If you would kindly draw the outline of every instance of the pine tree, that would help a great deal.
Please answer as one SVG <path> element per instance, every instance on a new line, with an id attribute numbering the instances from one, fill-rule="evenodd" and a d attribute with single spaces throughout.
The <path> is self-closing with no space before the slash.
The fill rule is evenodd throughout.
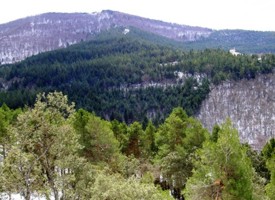
<path id="1" fill-rule="evenodd" d="M 155 155 L 157 148 L 155 142 L 156 129 L 151 120 L 150 120 L 147 125 L 146 129 L 145 130 L 144 137 L 143 135 L 142 141 L 144 148 L 143 152 L 144 152 L 146 158 L 151 157 L 151 158 Z"/>
<path id="2" fill-rule="evenodd" d="M 193 165 L 191 161 L 195 151 L 197 148 L 201 148 L 203 142 L 208 138 L 208 134 L 207 130 L 203 128 L 200 122 L 191 117 L 188 117 L 184 110 L 181 108 L 175 108 L 167 119 L 166 119 L 164 124 L 162 124 L 157 133 L 156 142 L 158 149 L 157 160 L 156 162 L 160 164 L 162 176 L 170 185 L 172 185 L 178 189 L 182 189 L 185 184 L 187 179 L 192 175 L 192 171 Z"/>
<path id="3" fill-rule="evenodd" d="M 79 137 L 79 143 L 84 147 L 80 151 L 80 155 L 84 157 L 89 161 L 94 163 L 99 162 L 106 162 L 106 163 L 110 162 L 115 158 L 119 151 L 119 144 L 115 137 L 113 132 L 111 128 L 111 123 L 104 120 L 87 111 L 81 109 L 75 114 L 74 126 L 76 130 Z"/>
<path id="4" fill-rule="evenodd" d="M 266 186 L 266 190 L 267 196 L 271 199 L 275 199 L 275 140 L 273 137 L 264 147 L 262 151 L 263 156 L 266 162 L 266 165 L 270 173 L 270 181 Z"/>
<path id="5" fill-rule="evenodd" d="M 247 156 L 245 147 L 240 143 L 237 130 L 233 128 L 230 121 L 228 119 L 220 128 L 217 142 L 207 141 L 204 143 L 203 148 L 197 151 L 196 159 L 194 159 L 194 168 L 192 177 L 188 179 L 185 191 L 185 195 L 186 199 L 194 200 L 203 199 L 203 200 L 218 199 L 234 200 L 236 199 L 245 200 L 252 199 L 252 180 L 253 172 L 251 162 Z"/>
<path id="6" fill-rule="evenodd" d="M 28 108 L 26 111 L 19 115 L 17 120 L 10 130 L 14 140 L 7 157 L 4 162 L 3 169 L 3 179 L 10 188 L 6 188 L 7 191 L 23 192 L 25 199 L 30 199 L 30 194 L 34 192 L 45 194 L 49 194 L 49 190 L 53 195 L 55 200 L 59 200 L 62 192 L 62 198 L 66 198 L 74 193 L 72 188 L 75 183 L 75 171 L 83 164 L 84 160 L 78 157 L 78 152 L 81 147 L 78 142 L 78 138 L 72 126 L 72 119 L 74 111 L 74 105 L 68 103 L 68 98 L 58 91 L 47 95 L 44 94 L 38 95 L 34 108 Z"/>

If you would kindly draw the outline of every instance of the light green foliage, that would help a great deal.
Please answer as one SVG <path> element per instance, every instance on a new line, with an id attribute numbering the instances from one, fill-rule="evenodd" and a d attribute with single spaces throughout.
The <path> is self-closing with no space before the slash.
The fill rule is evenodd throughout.
<path id="1" fill-rule="evenodd" d="M 24 152 L 17 147 L 13 147 L 9 152 L 7 156 L 1 169 L 0 179 L 1 183 L 1 189 L 7 193 L 14 193 L 19 192 L 23 195 L 26 200 L 30 200 L 31 193 L 35 192 L 39 192 L 43 191 L 43 195 L 44 194 L 48 193 L 47 190 L 42 190 L 42 186 L 45 179 L 41 174 L 42 172 L 39 166 L 37 157 L 31 153 Z"/>
<path id="2" fill-rule="evenodd" d="M 183 146 L 186 151 L 188 154 L 192 154 L 196 149 L 201 148 L 204 141 L 209 138 L 209 134 L 208 132 L 202 125 L 199 121 L 192 117 L 189 117 L 187 122 L 188 124 L 186 128 L 185 135 L 186 135 L 184 139 L 183 140 Z"/>
<path id="3" fill-rule="evenodd" d="M 275 156 L 273 153 L 273 155 L 267 162 L 267 167 L 269 170 L 271 174 L 270 182 L 267 184 L 265 189 L 266 189 L 267 196 L 271 199 L 275 199 Z"/>
<path id="4" fill-rule="evenodd" d="M 0 168 L 0 190 L 6 193 L 22 193 L 25 199 L 30 200 L 30 195 L 35 192 L 49 198 L 50 194 L 54 194 L 54 199 L 77 199 L 81 200 L 92 199 L 171 199 L 167 192 L 163 192 L 152 185 L 153 180 L 161 174 L 166 181 L 178 191 L 186 187 L 185 191 L 186 199 L 211 199 L 220 198 L 228 200 L 262 199 L 267 200 L 275 198 L 275 161 L 274 154 L 275 140 L 271 140 L 264 148 L 262 152 L 263 157 L 271 174 L 271 179 L 264 189 L 266 182 L 261 176 L 265 173 L 261 155 L 248 148 L 249 146 L 240 144 L 238 134 L 229 121 L 220 126 L 214 128 L 212 136 L 202 126 L 200 122 L 193 118 L 188 116 L 182 108 L 176 108 L 158 129 L 149 121 L 144 131 L 140 122 L 135 122 L 128 126 L 115 120 L 111 122 L 106 121 L 82 109 L 75 112 L 74 107 L 62 93 L 54 92 L 47 95 L 43 94 L 38 95 L 34 108 L 27 108 L 20 114 L 4 105 L 0 108 L 0 143 L 5 149 L 3 164 Z"/>
<path id="5" fill-rule="evenodd" d="M 273 137 L 264 147 L 262 151 L 263 157 L 264 157 L 266 161 L 266 165 L 270 173 L 270 182 L 267 184 L 265 189 L 266 189 L 267 196 L 271 199 L 275 199 L 275 140 Z"/>
<path id="6" fill-rule="evenodd" d="M 118 174 L 106 175 L 106 173 L 98 173 L 96 177 L 95 182 L 91 189 L 92 196 L 90 200 L 116 200 L 120 199 L 127 200 L 139 199 L 148 200 L 168 200 L 168 198 L 161 194 L 154 185 L 145 183 L 141 183 L 138 179 L 134 178 L 125 179 L 120 175 Z"/>
<path id="7" fill-rule="evenodd" d="M 127 148 L 127 139 L 128 141 L 127 134 L 127 126 L 124 122 L 120 123 L 119 121 L 115 120 L 114 119 L 111 123 L 112 125 L 112 129 L 116 139 L 118 140 L 120 147 L 121 152 L 125 153 L 125 152 Z"/>
<path id="8" fill-rule="evenodd" d="M 94 165 L 93 166 L 90 162 L 86 162 L 82 164 L 81 167 L 76 170 L 75 171 L 76 181 L 74 185 L 74 189 L 70 190 L 70 194 L 69 199 L 87 200 L 92 198 L 93 194 L 91 193 L 91 189 L 93 186 L 97 172 L 100 170 L 98 166 Z"/>
<path id="9" fill-rule="evenodd" d="M 202 126 L 198 121 L 191 117 L 188 117 L 182 108 L 177 108 L 173 110 L 173 111 L 160 128 L 157 134 L 156 142 L 159 149 L 157 160 L 160 164 L 163 177 L 171 184 L 173 183 L 175 187 L 183 188 L 187 179 L 191 174 L 193 166 L 191 161 L 193 154 L 196 149 L 201 147 L 203 142 L 207 139 L 209 134 Z"/>
<path id="10" fill-rule="evenodd" d="M 111 124 L 108 122 L 97 117 L 93 115 L 92 115 L 89 120 L 86 126 L 86 128 L 90 135 L 89 141 L 93 152 L 92 151 L 93 155 L 95 161 L 102 161 L 111 162 L 111 159 L 113 159 L 113 156 L 118 153 L 118 143 L 114 136 L 114 135 L 111 129 Z"/>
<path id="11" fill-rule="evenodd" d="M 169 116 L 165 121 L 160 127 L 157 133 L 156 142 L 157 145 L 159 150 L 158 151 L 158 155 L 160 158 L 164 157 L 170 153 L 171 152 L 176 150 L 176 146 L 181 146 L 183 143 L 183 139 L 186 135 L 185 131 L 187 126 L 187 120 L 188 116 L 182 108 L 175 108 Z"/>
<path id="12" fill-rule="evenodd" d="M 241 145 L 237 130 L 233 128 L 230 121 L 226 121 L 221 127 L 218 139 L 216 143 L 208 140 L 204 143 L 203 148 L 197 151 L 196 159 L 194 159 L 194 166 L 193 175 L 187 182 L 185 193 L 185 198 L 191 200 L 220 198 L 228 200 L 238 199 L 242 200 L 252 199 L 252 180 L 253 172 L 251 162 L 247 156 L 245 147 Z"/>
<path id="13" fill-rule="evenodd" d="M 15 110 L 11 110 L 6 104 L 3 104 L 0 108 L 0 144 L 1 148 L 0 153 L 5 159 L 6 150 L 7 146 L 12 139 L 12 136 L 9 134 L 8 129 L 10 125 L 14 122 L 17 116 L 21 111 L 20 109 Z"/>
<path id="14" fill-rule="evenodd" d="M 9 153 L 4 163 L 4 169 L 9 169 L 10 175 L 17 174 L 13 181 L 14 183 L 32 180 L 28 184 L 36 185 L 35 183 L 45 180 L 42 184 L 36 186 L 41 186 L 40 188 L 32 187 L 31 192 L 34 190 L 38 192 L 47 193 L 50 189 L 54 196 L 55 199 L 59 199 L 59 192 L 62 191 L 63 198 L 65 198 L 72 188 L 72 185 L 75 181 L 74 171 L 81 166 L 83 160 L 77 156 L 77 153 L 81 147 L 78 142 L 78 138 L 71 124 L 74 108 L 73 104 L 69 105 L 67 97 L 61 93 L 55 92 L 47 95 L 42 94 L 38 96 L 34 108 L 26 110 L 25 112 L 19 115 L 17 120 L 11 129 L 11 133 L 16 140 L 13 143 L 9 151 L 15 153 Z M 9 176 L 9 172 L 4 175 Z M 19 167 L 21 163 L 23 167 Z M 5 180 L 9 180 L 7 176 Z M 21 190 L 16 191 L 20 192 Z"/>
<path id="15" fill-rule="evenodd" d="M 81 155 L 88 159 L 89 161 L 94 163 L 101 162 L 111 163 L 115 161 L 118 155 L 119 151 L 119 144 L 115 137 L 113 132 L 111 128 L 111 123 L 104 120 L 86 111 L 81 109 L 76 113 L 75 117 L 74 126 L 79 136 L 79 142 L 83 147 L 80 151 L 80 155 Z"/>
<path id="16" fill-rule="evenodd" d="M 10 109 L 4 104 L 0 107 L 0 143 L 2 144 L 4 139 L 7 137 L 7 128 L 10 123 L 10 122 L 12 119 L 12 113 Z"/>
<path id="17" fill-rule="evenodd" d="M 122 157 L 120 165 L 121 171 L 120 173 L 125 177 L 128 178 L 133 176 L 140 175 L 140 161 L 136 158 L 135 158 L 133 154 L 129 156 Z"/>

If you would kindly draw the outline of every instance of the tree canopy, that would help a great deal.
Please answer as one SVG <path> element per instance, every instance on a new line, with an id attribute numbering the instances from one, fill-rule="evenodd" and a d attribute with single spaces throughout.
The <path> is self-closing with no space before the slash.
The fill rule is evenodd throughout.
<path id="1" fill-rule="evenodd" d="M 1 152 L 0 179 L 0 188 L 1 194 L 7 194 L 20 193 L 26 200 L 30 200 L 34 194 L 57 200 L 66 199 L 149 199 L 170 199 L 167 189 L 171 189 L 171 194 L 174 198 L 199 199 L 274 199 L 274 139 L 270 140 L 259 154 L 251 150 L 248 145 L 240 144 L 238 133 L 232 126 L 229 120 L 214 129 L 212 135 L 205 129 L 199 121 L 187 115 L 183 109 L 178 107 L 173 110 L 163 123 L 155 127 L 150 120 L 143 125 L 136 121 L 128 125 L 117 120 L 107 121 L 83 109 L 75 110 L 74 104 L 69 102 L 68 97 L 60 92 L 42 93 L 37 96 L 35 104 L 31 107 L 26 107 L 22 110 L 14 110 L 5 105 L 0 108 L 1 138 L 1 144 L 6 150 Z M 270 173 L 270 177 L 266 175 L 266 169 Z"/>
<path id="2" fill-rule="evenodd" d="M 252 194 L 253 189 L 252 182 L 253 171 L 251 163 L 246 154 L 246 149 L 240 143 L 237 130 L 233 128 L 230 121 L 226 121 L 220 128 L 217 141 L 208 141 L 204 143 L 203 147 L 196 152 L 196 159 L 194 159 L 194 168 L 193 175 L 187 182 L 186 191 L 185 189 L 186 198 L 194 200 L 199 199 L 253 199 Z"/>

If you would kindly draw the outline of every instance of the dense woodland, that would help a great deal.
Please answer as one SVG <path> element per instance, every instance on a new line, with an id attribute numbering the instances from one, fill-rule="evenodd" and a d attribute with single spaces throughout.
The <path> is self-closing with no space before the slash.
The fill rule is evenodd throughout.
<path id="1" fill-rule="evenodd" d="M 107 121 L 83 109 L 75 110 L 75 105 L 69 102 L 67 97 L 59 92 L 46 94 L 42 93 L 37 96 L 34 106 L 14 110 L 3 104 L 0 110 L 0 143 L 1 147 L 0 184 L 1 195 L 19 193 L 27 200 L 31 199 L 31 194 L 41 195 L 47 198 L 51 196 L 56 200 L 63 199 L 100 199 L 104 200 L 117 199 L 172 199 L 168 192 L 168 188 L 176 199 L 223 199 L 230 200 L 240 199 L 271 200 L 275 198 L 275 140 L 271 139 L 260 152 L 253 151 L 248 145 L 240 143 L 238 133 L 232 126 L 230 120 L 216 126 L 211 134 L 195 118 L 188 116 L 184 110 L 179 107 L 174 109 L 161 125 L 156 128 L 150 120 L 143 129 L 141 122 L 135 122 L 128 124 L 116 120 Z"/>
<path id="2" fill-rule="evenodd" d="M 13 65 L 0 66 L 0 99 L 13 109 L 26 105 L 33 105 L 36 95 L 41 92 L 60 91 L 69 96 L 70 100 L 76 102 L 77 108 L 82 108 L 95 113 L 105 119 L 115 119 L 129 123 L 139 121 L 146 124 L 150 118 L 155 124 L 162 123 L 175 106 L 183 107 L 189 115 L 195 115 L 210 90 L 211 85 L 227 80 L 251 79 L 260 73 L 271 73 L 275 65 L 275 56 L 271 54 L 261 55 L 245 55 L 233 56 L 228 51 L 207 49 L 202 51 L 184 51 L 157 44 L 159 40 L 150 43 L 152 36 L 139 36 L 143 33 L 133 31 L 126 35 L 122 35 L 119 31 L 103 33 L 94 40 L 71 46 L 65 49 L 40 54 Z M 183 77 L 179 78 L 177 73 L 181 73 Z"/>

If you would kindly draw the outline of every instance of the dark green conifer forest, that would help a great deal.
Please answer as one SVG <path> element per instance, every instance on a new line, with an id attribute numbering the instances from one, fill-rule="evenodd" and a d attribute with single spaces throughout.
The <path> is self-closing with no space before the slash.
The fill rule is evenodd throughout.
<path id="1" fill-rule="evenodd" d="M 71 101 L 76 102 L 77 108 L 83 108 L 96 114 L 106 119 L 123 121 L 128 124 L 137 121 L 144 123 L 150 119 L 156 124 L 162 123 L 174 107 L 183 107 L 189 115 L 194 115 L 209 92 L 212 84 L 216 85 L 226 80 L 254 79 L 257 74 L 271 73 L 275 65 L 275 56 L 271 54 L 261 55 L 243 55 L 235 56 L 226 51 L 221 50 L 207 49 L 200 51 L 185 51 L 157 44 L 133 35 L 120 35 L 116 31 L 112 34 L 101 34 L 97 39 L 68 47 L 69 48 L 39 54 L 16 64 L 0 66 L 0 99 L 13 109 L 27 105 L 33 105 L 36 95 L 41 92 L 61 91 L 68 96 Z"/>

